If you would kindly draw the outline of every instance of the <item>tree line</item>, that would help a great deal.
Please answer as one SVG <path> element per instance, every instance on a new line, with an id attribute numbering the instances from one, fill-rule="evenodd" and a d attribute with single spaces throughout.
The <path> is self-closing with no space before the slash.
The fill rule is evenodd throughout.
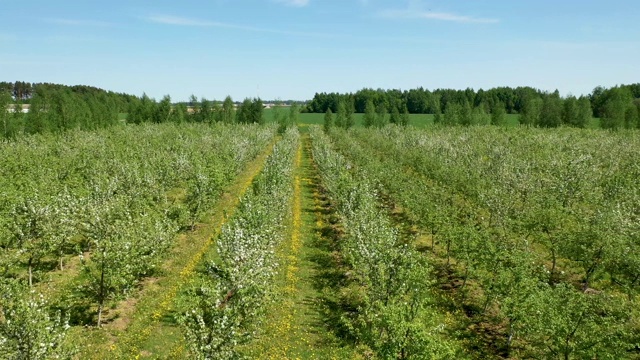
<path id="1" fill-rule="evenodd" d="M 321 113 L 338 113 L 341 107 L 359 113 L 371 113 L 371 109 L 378 113 L 403 114 L 434 114 L 436 123 L 451 125 L 495 124 L 500 125 L 504 123 L 506 114 L 520 114 L 520 124 L 529 126 L 548 127 L 567 126 L 586 127 L 593 117 L 600 118 L 601 127 L 610 129 L 625 128 L 640 128 L 640 83 L 628 85 L 622 85 L 610 88 L 596 87 L 590 95 L 577 97 L 570 95 L 562 98 L 558 91 L 546 92 L 530 87 L 500 87 L 487 90 L 480 89 L 476 91 L 469 88 L 463 90 L 445 89 L 427 90 L 423 88 L 407 90 L 362 89 L 354 93 L 316 93 L 303 111 Z"/>
<path id="2" fill-rule="evenodd" d="M 13 138 L 21 133 L 30 134 L 51 132 L 55 133 L 77 128 L 89 130 L 107 127 L 118 123 L 118 114 L 127 111 L 130 104 L 137 97 L 129 95 L 116 93 L 88 86 L 69 86 L 45 83 L 33 84 L 19 82 L 13 83 L 0 83 L 0 118 L 0 133 L 5 138 Z M 23 113 L 23 109 L 28 103 L 28 112 Z"/>
<path id="3" fill-rule="evenodd" d="M 296 121 L 299 112 L 325 112 L 325 128 L 334 126 L 348 128 L 355 124 L 354 113 L 364 113 L 365 125 L 381 127 L 388 123 L 406 125 L 410 114 L 434 114 L 434 122 L 443 125 L 505 125 L 507 114 L 519 114 L 519 123 L 526 126 L 545 127 L 569 126 L 586 128 L 594 117 L 599 118 L 600 127 L 608 129 L 640 128 L 640 83 L 606 88 L 597 86 L 589 96 L 573 96 L 561 97 L 557 90 L 551 93 L 528 87 L 502 87 L 476 91 L 469 88 L 462 90 L 447 89 L 427 90 L 423 88 L 405 90 L 362 89 L 354 93 L 316 93 L 313 99 L 301 108 L 295 103 L 291 106 L 289 116 L 275 114 L 274 119 L 284 128 Z M 173 103 L 168 95 L 157 101 L 144 94 L 140 97 L 107 91 L 94 87 L 81 85 L 69 86 L 45 83 L 12 82 L 0 82 L 0 109 L 10 109 L 0 113 L 0 131 L 5 138 L 12 138 L 21 133 L 27 134 L 64 131 L 75 128 L 96 129 L 119 123 L 119 114 L 127 113 L 127 123 L 197 122 L 202 123 L 265 123 L 264 104 L 260 98 L 247 99 L 237 104 L 228 96 L 222 103 L 192 96 L 188 102 Z M 29 103 L 29 113 L 23 114 L 21 107 Z"/>
<path id="4" fill-rule="evenodd" d="M 144 94 L 141 98 L 136 98 L 131 104 L 127 118 L 127 122 L 136 124 L 147 123 L 162 123 L 167 122 L 180 123 L 187 122 L 211 124 L 215 123 L 264 124 L 268 121 L 265 112 L 265 105 L 260 98 L 246 98 L 238 104 L 228 95 L 222 103 L 204 98 L 198 99 L 193 94 L 187 102 L 172 103 L 170 96 L 166 95 L 158 102 Z M 279 131 L 282 132 L 298 121 L 300 109 L 297 103 L 292 103 L 288 108 L 288 115 L 282 112 L 282 103 L 276 102 L 271 115 L 271 120 L 279 125 Z"/>
<path id="5" fill-rule="evenodd" d="M 136 124 L 145 123 L 161 123 L 168 122 L 181 123 L 185 122 L 204 123 L 251 123 L 264 124 L 266 120 L 264 114 L 264 104 L 260 98 L 246 98 L 241 104 L 236 104 L 229 95 L 221 103 L 203 98 L 199 100 L 192 95 L 189 101 L 173 104 L 169 95 L 165 95 L 159 102 L 144 94 L 131 104 L 127 118 L 127 122 Z"/>
<path id="6" fill-rule="evenodd" d="M 170 97 L 166 95 L 159 102 L 145 94 L 140 97 L 112 92 L 88 86 L 69 86 L 44 83 L 38 84 L 0 82 L 0 109 L 6 109 L 0 112 L 0 132 L 3 138 L 13 138 L 20 134 L 57 133 L 76 128 L 87 130 L 102 128 L 121 123 L 126 116 L 126 122 L 135 124 L 175 122 L 212 123 L 216 122 L 231 123 L 265 123 L 264 104 L 261 99 L 247 99 L 237 104 L 228 96 L 222 103 L 205 99 L 198 100 L 194 95 L 186 102 L 173 104 Z M 299 106 L 293 102 L 288 116 L 275 114 L 274 119 L 284 129 L 297 121 Z"/>

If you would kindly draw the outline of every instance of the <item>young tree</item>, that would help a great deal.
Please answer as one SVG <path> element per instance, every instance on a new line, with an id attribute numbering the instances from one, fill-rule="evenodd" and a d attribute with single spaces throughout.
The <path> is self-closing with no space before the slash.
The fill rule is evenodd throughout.
<path id="1" fill-rule="evenodd" d="M 294 126 L 299 122 L 300 110 L 300 106 L 296 103 L 292 103 L 289 110 L 289 117 L 288 125 L 290 126 Z"/>
<path id="2" fill-rule="evenodd" d="M 213 200 L 219 193 L 222 181 L 219 174 L 207 174 L 203 166 L 197 163 L 194 170 L 194 174 L 190 177 L 187 189 L 185 200 L 190 216 L 190 229 L 195 230 L 196 223 Z"/>
<path id="3" fill-rule="evenodd" d="M 150 121 L 153 119 L 154 114 L 156 110 L 157 105 L 155 100 L 149 98 L 145 93 L 132 107 L 127 118 L 127 122 L 135 124 L 139 124 Z"/>
<path id="4" fill-rule="evenodd" d="M 25 116 L 22 112 L 22 105 L 18 101 L 14 105 L 14 109 L 13 113 L 8 115 L 7 126 L 7 132 L 6 134 L 8 138 L 13 138 L 18 134 L 24 131 L 24 126 L 23 121 Z"/>
<path id="5" fill-rule="evenodd" d="M 27 359 L 31 360 L 62 359 L 72 358 L 74 349 L 62 345 L 69 329 L 68 318 L 64 320 L 59 312 L 51 316 L 47 300 L 16 280 L 3 278 L 0 282 L 0 298 L 2 305 L 0 309 L 0 358 L 7 359 Z"/>
<path id="6" fill-rule="evenodd" d="M 50 245 L 51 252 L 59 257 L 59 267 L 62 272 L 64 269 L 64 255 L 68 252 L 71 245 L 71 240 L 74 235 L 77 235 L 78 225 L 77 214 L 81 211 L 76 197 L 70 194 L 67 190 L 53 198 L 51 209 L 51 215 L 46 225 L 46 233 L 47 241 Z"/>
<path id="7" fill-rule="evenodd" d="M 265 123 L 264 112 L 264 105 L 261 99 L 257 98 L 258 99 L 254 99 L 251 103 L 250 110 L 250 118 L 249 122 L 252 123 L 263 124 Z"/>
<path id="8" fill-rule="evenodd" d="M 562 120 L 563 124 L 570 126 L 577 127 L 578 122 L 578 101 L 575 96 L 569 96 L 564 99 L 562 115 Z"/>
<path id="9" fill-rule="evenodd" d="M 165 95 L 156 108 L 153 115 L 153 123 L 163 123 L 169 121 L 171 112 L 171 99 L 169 95 Z"/>
<path id="10" fill-rule="evenodd" d="M 460 105 L 457 103 L 453 102 L 449 102 L 446 106 L 445 111 L 443 118 L 442 124 L 449 126 L 453 126 L 458 124 L 459 122 Z"/>
<path id="11" fill-rule="evenodd" d="M 539 121 L 538 121 L 537 125 L 541 127 L 546 127 L 548 128 L 561 126 L 562 122 L 562 104 L 559 95 L 556 90 L 556 92 L 548 95 L 544 97 L 540 113 Z"/>
<path id="12" fill-rule="evenodd" d="M 186 104 L 182 103 L 178 103 L 171 112 L 169 117 L 169 121 L 178 124 L 184 123 L 188 117 L 189 116 L 188 111 Z"/>
<path id="13" fill-rule="evenodd" d="M 38 87 L 35 93 L 31 99 L 29 111 L 26 116 L 24 129 L 26 133 L 33 134 L 46 132 L 50 130 L 50 101 L 46 91 L 44 88 Z"/>
<path id="14" fill-rule="evenodd" d="M 507 124 L 506 119 L 506 113 L 504 103 L 500 102 L 501 101 L 496 101 L 495 103 L 494 101 L 491 111 L 491 124 L 497 126 L 504 126 Z"/>
<path id="15" fill-rule="evenodd" d="M 280 100 L 276 100 L 273 107 L 271 109 L 272 120 L 277 124 L 284 124 L 285 122 L 284 118 L 285 116 L 282 111 L 283 104 Z"/>
<path id="16" fill-rule="evenodd" d="M 333 114 L 330 108 L 327 108 L 327 110 L 324 117 L 324 123 L 323 125 L 325 133 L 328 133 L 330 130 L 334 125 Z"/>
<path id="17" fill-rule="evenodd" d="M 365 112 L 363 118 L 363 123 L 365 127 L 373 127 L 376 121 L 376 116 L 375 107 L 372 100 L 370 98 L 366 103 L 365 108 Z"/>
<path id="18" fill-rule="evenodd" d="M 387 123 L 387 109 L 384 103 L 382 102 L 377 106 L 376 110 L 375 123 L 376 127 L 380 128 L 385 126 Z"/>
<path id="19" fill-rule="evenodd" d="M 397 106 L 392 106 L 391 115 L 390 113 L 389 123 L 394 124 L 398 124 L 401 122 L 400 117 L 400 112 Z"/>
<path id="20" fill-rule="evenodd" d="M 409 112 L 406 104 L 403 104 L 403 109 L 400 119 L 399 125 L 406 126 L 410 125 L 409 124 Z"/>
<path id="21" fill-rule="evenodd" d="M 347 129 L 352 128 L 355 124 L 355 117 L 354 119 L 355 107 L 354 100 L 353 98 L 349 96 L 344 100 L 345 104 L 345 118 L 344 127 Z"/>
<path id="22" fill-rule="evenodd" d="M 487 125 L 491 123 L 491 118 L 490 114 L 487 114 L 484 108 L 485 107 L 481 105 L 473 109 L 473 120 L 472 125 Z"/>
<path id="23" fill-rule="evenodd" d="M 88 100 L 83 98 L 79 96 L 76 96 L 78 100 L 73 103 L 74 108 L 73 112 L 75 119 L 72 119 L 73 127 L 83 129 L 83 130 L 87 129 L 87 123 L 94 122 L 94 115 L 90 108 Z M 105 124 L 105 126 L 112 126 L 115 122 L 111 118 L 112 112 L 109 108 L 107 115 L 104 117 L 108 117 L 110 121 Z M 106 106 L 109 107 L 110 103 Z M 94 127 L 93 125 L 90 127 Z"/>
<path id="24" fill-rule="evenodd" d="M 338 105 L 338 109 L 335 124 L 337 127 L 346 128 L 347 122 L 347 112 L 346 105 L 344 101 L 340 101 Z"/>
<path id="25" fill-rule="evenodd" d="M 235 108 L 234 103 L 231 97 L 227 96 L 224 101 L 222 107 L 222 122 L 229 124 L 234 122 L 235 118 L 234 111 L 235 111 L 234 106 Z"/>
<path id="26" fill-rule="evenodd" d="M 9 130 L 11 126 L 10 121 L 10 113 L 8 107 L 11 101 L 11 98 L 8 92 L 0 92 L 0 120 L 2 123 L 2 133 L 5 138 L 9 138 Z M 15 108 L 12 110 L 15 111 Z"/>
<path id="27" fill-rule="evenodd" d="M 132 226 L 131 215 L 128 211 L 128 207 L 122 203 L 122 199 L 116 199 L 111 201 L 91 204 L 85 213 L 87 217 L 84 227 L 85 235 L 92 245 L 92 255 L 89 261 L 83 261 L 83 270 L 89 280 L 85 287 L 85 292 L 98 303 L 97 328 L 102 325 L 104 307 L 107 301 L 116 297 L 125 288 L 132 285 L 135 279 L 133 268 L 135 263 L 129 244 Z"/>
<path id="28" fill-rule="evenodd" d="M 200 103 L 195 95 L 192 94 L 189 99 L 188 106 L 190 110 L 190 114 L 189 118 L 191 122 L 199 122 L 200 112 Z"/>
<path id="29" fill-rule="evenodd" d="M 211 111 L 212 111 L 211 120 L 212 124 L 214 122 L 218 123 L 223 121 L 223 116 L 221 104 L 217 101 L 215 100 L 213 101 L 212 102 L 212 107 Z"/>
<path id="30" fill-rule="evenodd" d="M 591 103 L 587 97 L 581 96 L 577 102 L 577 113 L 575 119 L 575 126 L 580 128 L 584 128 L 591 122 L 592 118 L 592 112 Z"/>
<path id="31" fill-rule="evenodd" d="M 519 120 L 520 124 L 524 125 L 528 127 L 536 125 L 540 122 L 540 118 L 542 106 L 542 99 L 535 97 L 537 98 L 532 98 L 526 101 Z"/>
<path id="32" fill-rule="evenodd" d="M 81 96 L 66 89 L 58 89 L 51 91 L 51 107 L 48 112 L 49 114 L 51 125 L 51 130 L 54 131 L 60 132 L 79 127 L 83 123 L 87 121 L 91 116 L 85 101 Z"/>
<path id="33" fill-rule="evenodd" d="M 115 113 L 109 107 L 109 105 L 104 98 L 97 96 L 90 96 L 87 101 L 87 105 L 91 114 L 91 118 L 83 119 L 81 127 L 86 130 L 92 130 L 113 125 L 117 123 L 117 112 Z M 132 123 L 131 119 L 135 118 L 136 115 L 132 105 L 128 111 L 128 121 Z"/>
<path id="34" fill-rule="evenodd" d="M 638 110 L 633 104 L 629 104 L 625 112 L 625 128 L 628 129 L 636 128 L 638 124 Z"/>
<path id="35" fill-rule="evenodd" d="M 12 216 L 13 217 L 12 226 L 13 237 L 21 253 L 25 258 L 28 269 L 28 282 L 29 286 L 33 286 L 33 269 L 40 264 L 41 259 L 51 252 L 51 243 L 48 238 L 49 232 L 49 225 L 52 215 L 52 206 L 35 194 L 27 197 L 18 205 L 13 209 Z"/>
<path id="36" fill-rule="evenodd" d="M 444 121 L 442 115 L 441 107 L 440 98 L 439 96 L 433 96 L 432 99 L 432 103 L 431 107 L 433 108 L 434 118 L 434 124 L 439 124 L 443 122 Z"/>
<path id="37" fill-rule="evenodd" d="M 214 120 L 214 114 L 212 110 L 211 102 L 205 98 L 203 97 L 200 102 L 199 112 L 197 118 L 196 122 L 207 123 L 212 123 Z"/>
<path id="38" fill-rule="evenodd" d="M 245 98 L 242 103 L 238 106 L 238 108 L 236 112 L 236 122 L 239 123 L 250 123 L 252 119 L 252 103 L 251 99 L 247 98 Z"/>
<path id="39" fill-rule="evenodd" d="M 609 90 L 608 98 L 604 104 L 603 114 L 601 120 L 601 124 L 602 128 L 615 130 L 624 126 L 627 109 L 632 102 L 632 96 L 628 89 L 619 87 Z"/>
<path id="40" fill-rule="evenodd" d="M 472 125 L 473 121 L 473 116 L 471 107 L 468 101 L 465 100 L 460 107 L 459 118 L 459 124 L 464 126 L 468 126 Z"/>
<path id="41" fill-rule="evenodd" d="M 589 295 L 578 292 L 569 285 L 565 284 L 559 284 L 553 287 L 548 287 L 538 296 L 539 300 L 529 312 L 537 316 L 529 316 L 529 332 L 526 340 L 531 344 L 532 358 L 588 359 L 595 358 L 623 358 L 627 356 L 626 351 L 633 346 L 623 342 L 624 323 L 629 319 L 625 311 L 616 302 L 615 297 L 609 297 L 601 295 Z"/>

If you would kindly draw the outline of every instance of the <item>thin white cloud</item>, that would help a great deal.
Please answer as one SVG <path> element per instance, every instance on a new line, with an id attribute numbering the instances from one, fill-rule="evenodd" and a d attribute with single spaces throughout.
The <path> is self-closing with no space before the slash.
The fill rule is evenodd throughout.
<path id="1" fill-rule="evenodd" d="M 206 21 L 188 18 L 168 15 L 153 15 L 145 18 L 147 20 L 151 22 L 160 24 L 169 25 L 185 26 L 200 27 L 232 27 L 232 25 L 228 24 Z"/>
<path id="2" fill-rule="evenodd" d="M 303 7 L 308 5 L 310 1 L 308 0 L 274 0 L 278 3 L 281 3 L 286 5 L 289 6 L 299 7 Z"/>
<path id="3" fill-rule="evenodd" d="M 70 26 L 98 27 L 111 27 L 115 25 L 115 24 L 108 22 L 92 20 L 80 19 L 74 19 L 54 18 L 45 19 L 46 22 L 54 24 Z"/>
<path id="4" fill-rule="evenodd" d="M 386 10 L 378 13 L 378 16 L 391 19 L 416 19 L 435 20 L 462 23 L 480 23 L 485 24 L 498 23 L 500 20 L 493 18 L 485 18 L 442 12 L 422 11 L 400 10 Z"/>
<path id="5" fill-rule="evenodd" d="M 338 36 L 333 34 L 318 33 L 289 31 L 241 25 L 229 23 L 196 19 L 169 15 L 154 15 L 152 16 L 144 17 L 144 19 L 150 22 L 166 25 L 196 27 L 203 27 L 218 28 L 231 29 L 254 32 L 301 36 L 320 37 L 333 37 Z"/>
<path id="6" fill-rule="evenodd" d="M 382 41 L 387 41 L 391 43 L 419 43 L 421 44 L 438 42 L 434 40 L 426 40 L 422 38 L 394 37 L 374 37 L 358 36 L 347 34 L 290 31 L 267 28 L 256 27 L 230 23 L 204 20 L 170 15 L 152 15 L 139 18 L 148 22 L 163 25 L 202 28 L 217 28 L 269 34 L 275 34 L 291 36 L 296 36 L 318 38 L 335 40 Z"/>

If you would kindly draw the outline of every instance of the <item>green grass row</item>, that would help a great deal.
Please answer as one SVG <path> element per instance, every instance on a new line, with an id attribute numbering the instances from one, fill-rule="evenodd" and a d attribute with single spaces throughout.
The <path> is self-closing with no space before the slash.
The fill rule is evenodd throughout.
<path id="1" fill-rule="evenodd" d="M 416 127 L 422 128 L 432 126 L 434 122 L 434 114 L 409 114 L 409 124 Z M 299 125 L 322 125 L 324 121 L 324 113 L 301 113 L 299 116 Z M 520 115 L 518 114 L 507 114 L 506 117 L 508 126 L 518 126 Z M 362 113 L 357 113 L 354 115 L 357 128 L 358 127 L 362 127 L 364 114 Z M 266 109 L 264 114 L 268 123 L 269 122 L 273 121 L 274 112 L 270 109 Z M 599 119 L 593 118 L 588 128 L 599 128 Z M 119 113 L 118 120 L 126 120 L 128 114 L 124 113 Z M 287 109 L 283 109 L 280 114 L 287 115 Z"/>

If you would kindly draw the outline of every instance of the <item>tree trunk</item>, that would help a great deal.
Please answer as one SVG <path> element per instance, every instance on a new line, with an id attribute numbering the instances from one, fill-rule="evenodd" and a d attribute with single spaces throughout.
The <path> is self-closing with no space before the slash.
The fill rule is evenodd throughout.
<path id="1" fill-rule="evenodd" d="M 465 266 L 465 271 L 463 279 L 463 282 L 460 288 L 460 291 L 462 295 L 462 297 L 461 302 L 462 300 L 463 304 L 466 299 L 466 295 L 465 288 L 467 282 L 469 270 L 469 265 Z"/>
<path id="2" fill-rule="evenodd" d="M 102 317 L 103 306 L 102 301 L 99 305 L 98 314 L 97 327 L 101 327 Z"/>
<path id="3" fill-rule="evenodd" d="M 32 281 L 33 276 L 32 275 L 32 261 L 33 261 L 32 257 L 30 257 L 28 263 L 28 269 L 29 281 L 29 285 L 31 288 L 33 284 Z"/>
<path id="4" fill-rule="evenodd" d="M 506 350 L 508 356 L 510 353 L 511 346 L 514 335 L 513 321 L 509 321 L 509 330 L 506 347 L 507 347 Z"/>
<path id="5" fill-rule="evenodd" d="M 559 282 L 558 276 L 556 275 L 557 259 L 557 255 L 554 246 L 551 246 L 552 266 L 550 273 L 549 282 L 550 285 L 554 285 Z"/>
<path id="6" fill-rule="evenodd" d="M 62 271 L 64 271 L 63 262 L 63 258 L 64 257 L 60 256 L 60 261 L 59 263 L 61 272 Z"/>
<path id="7" fill-rule="evenodd" d="M 104 292 L 104 268 L 105 264 L 103 259 L 101 266 L 101 275 L 99 289 L 99 303 L 98 316 L 97 327 L 101 327 L 102 318 L 102 314 L 105 295 Z"/>

